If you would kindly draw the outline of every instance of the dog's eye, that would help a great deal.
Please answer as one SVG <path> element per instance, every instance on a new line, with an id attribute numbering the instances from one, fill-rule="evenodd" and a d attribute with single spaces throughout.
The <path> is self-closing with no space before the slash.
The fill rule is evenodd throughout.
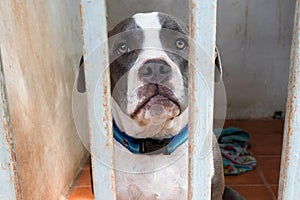
<path id="1" fill-rule="evenodd" d="M 124 54 L 130 51 L 129 47 L 124 43 L 122 43 L 118 46 L 117 53 L 120 55 Z"/>
<path id="2" fill-rule="evenodd" d="M 177 39 L 175 43 L 177 48 L 181 50 L 185 49 L 186 45 L 186 41 L 184 39 L 180 38 L 178 39 Z"/>

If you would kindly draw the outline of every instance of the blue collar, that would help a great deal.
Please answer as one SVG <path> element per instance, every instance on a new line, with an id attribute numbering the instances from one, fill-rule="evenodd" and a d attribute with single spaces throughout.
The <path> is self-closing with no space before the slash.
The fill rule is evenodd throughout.
<path id="1" fill-rule="evenodd" d="M 188 125 L 187 125 L 176 135 L 170 138 L 166 138 L 161 140 L 149 138 L 134 138 L 121 131 L 117 126 L 114 120 L 113 123 L 113 131 L 114 137 L 117 141 L 131 152 L 135 154 L 158 154 L 162 153 L 166 155 L 169 155 L 174 152 L 177 148 L 188 140 Z"/>

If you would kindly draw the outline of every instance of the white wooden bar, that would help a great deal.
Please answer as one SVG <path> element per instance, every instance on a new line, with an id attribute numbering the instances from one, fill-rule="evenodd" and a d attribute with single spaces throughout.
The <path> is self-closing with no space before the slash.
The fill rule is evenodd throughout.
<path id="1" fill-rule="evenodd" d="M 213 159 L 212 156 L 212 135 L 213 119 L 214 71 L 214 60 L 216 28 L 216 16 L 217 0 L 190 0 L 190 35 L 195 44 L 191 46 L 190 55 L 190 60 L 194 67 L 190 65 L 189 106 L 189 200 L 211 200 L 211 183 Z"/>
<path id="2" fill-rule="evenodd" d="M 212 152 L 213 102 L 214 62 L 214 57 L 216 26 L 216 0 L 190 0 L 190 34 L 196 45 L 192 45 L 191 54 L 191 61 L 195 67 L 190 69 L 190 93 L 189 140 L 189 200 L 201 199 L 211 199 Z M 82 20 L 84 44 L 85 67 L 87 87 L 88 99 L 89 123 L 91 147 L 91 152 L 93 156 L 93 168 L 95 199 L 115 199 L 115 178 L 113 169 L 106 166 L 99 162 L 99 154 L 102 162 L 104 160 L 109 166 L 113 166 L 113 139 L 110 126 L 111 127 L 109 71 L 104 69 L 108 66 L 107 44 L 104 45 L 101 43 L 107 39 L 106 16 L 105 0 L 82 0 Z M 99 105 L 100 112 L 95 111 L 94 102 L 101 102 L 105 105 Z M 96 88 L 97 82 L 102 73 L 104 74 L 101 86 Z M 103 119 L 101 127 L 96 119 Z M 92 94 L 97 89 L 98 94 Z M 106 136 L 103 139 L 99 133 Z M 198 59 L 202 57 L 209 59 Z"/>
<path id="3" fill-rule="evenodd" d="M 296 5 L 294 27 L 293 40 L 292 44 L 291 57 L 290 76 L 288 96 L 287 102 L 285 123 L 283 145 L 281 165 L 280 175 L 280 179 L 278 197 L 279 200 L 285 200 L 300 199 L 300 61 L 299 63 L 300 55 L 300 36 L 299 32 L 300 26 L 299 27 L 300 19 L 300 4 L 299 0 L 297 0 Z"/>
<path id="4" fill-rule="evenodd" d="M 8 102 L 5 84 L 5 81 L 1 59 L 1 51 L 0 54 L 0 200 L 8 200 L 21 199 L 21 194 L 18 177 L 16 156 L 13 137 L 12 133 L 10 117 Z"/>
<path id="5" fill-rule="evenodd" d="M 82 0 L 81 5 L 83 37 L 83 41 L 85 65 L 85 71 L 88 102 L 89 127 L 92 161 L 94 192 L 94 196 L 96 200 L 112 200 L 116 199 L 115 185 L 114 160 L 112 126 L 111 103 L 109 72 L 108 67 L 109 63 L 108 52 L 107 35 L 106 8 L 106 0 Z"/>

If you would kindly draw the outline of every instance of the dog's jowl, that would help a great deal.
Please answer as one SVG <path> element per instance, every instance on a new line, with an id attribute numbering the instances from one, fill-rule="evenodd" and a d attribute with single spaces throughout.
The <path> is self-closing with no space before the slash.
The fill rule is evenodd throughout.
<path id="1" fill-rule="evenodd" d="M 189 49 L 188 28 L 178 20 L 163 13 L 154 12 L 152 13 L 139 13 L 119 23 L 109 34 L 110 73 L 111 83 L 113 122 L 113 129 L 115 141 L 116 186 L 118 200 L 188 200 L 188 154 L 187 150 L 188 128 L 188 70 L 189 66 L 188 57 Z M 212 200 L 233 199 L 244 199 L 228 187 L 224 190 L 224 178 L 220 152 L 216 141 L 214 138 L 213 157 Z"/>

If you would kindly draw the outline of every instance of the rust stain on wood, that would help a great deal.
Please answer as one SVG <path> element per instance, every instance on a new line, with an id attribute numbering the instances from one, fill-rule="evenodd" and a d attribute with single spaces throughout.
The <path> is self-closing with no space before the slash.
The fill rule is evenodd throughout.
<path id="1" fill-rule="evenodd" d="M 197 6 L 195 2 L 194 1 L 190 1 L 190 6 L 191 4 L 190 9 L 191 7 L 190 12 L 190 36 L 193 40 L 195 36 L 195 23 L 194 14 L 192 13 L 196 12 L 197 8 Z"/>
<path id="2" fill-rule="evenodd" d="M 111 183 L 115 183 L 115 174 L 113 173 L 111 173 L 110 177 L 110 181 Z M 114 195 L 115 197 L 116 195 L 116 185 L 115 184 L 111 184 L 111 190 L 113 191 Z"/>
<path id="3" fill-rule="evenodd" d="M 1 49 L 0 50 L 0 72 L 1 70 L 0 77 L 0 89 L 2 101 L 3 113 L 3 117 L 2 115 L 3 121 L 3 125 L 4 133 L 6 133 L 6 135 L 5 140 L 9 147 L 9 151 L 11 158 L 11 162 L 7 163 L 7 169 L 3 169 L 6 167 L 2 166 L 3 171 L 4 170 L 10 170 L 12 166 L 13 175 L 10 176 L 10 181 L 14 186 L 15 191 L 15 195 L 17 200 L 21 199 L 21 188 L 19 180 L 19 173 L 17 167 L 17 160 L 16 155 L 13 138 L 12 134 L 10 116 L 9 111 L 8 98 L 6 93 L 5 80 L 3 66 L 2 60 Z M 12 165 L 11 167 L 11 163 L 12 161 Z"/>
<path id="4" fill-rule="evenodd" d="M 84 27 L 85 25 L 83 14 L 83 8 L 82 1 L 84 0 L 80 0 L 80 17 L 81 27 Z M 84 36 L 84 32 L 82 28 L 81 30 L 82 40 L 82 46 L 84 46 L 84 38 L 83 40 Z M 83 55 L 86 55 L 86 51 L 84 47 L 82 50 L 83 51 Z M 84 64 L 86 66 L 87 66 L 85 62 Z"/>
<path id="5" fill-rule="evenodd" d="M 284 193 L 286 189 L 287 173 L 286 169 L 288 169 L 290 162 L 291 145 L 290 142 L 291 138 L 294 133 L 293 129 L 292 124 L 294 124 L 294 119 L 296 111 L 296 109 L 294 106 L 296 98 L 295 90 L 297 90 L 299 86 L 298 84 L 297 86 L 297 73 L 300 73 L 299 72 L 296 65 L 299 65 L 299 56 L 297 52 L 299 49 L 299 38 L 298 40 L 300 27 L 299 26 L 299 9 L 300 7 L 299 0 L 297 0 L 296 8 L 295 17 L 292 48 L 293 49 L 291 53 L 291 65 L 289 81 L 289 92 L 288 101 L 287 99 L 288 105 L 287 110 L 288 114 L 286 118 L 286 122 L 285 123 L 286 129 L 284 137 L 284 141 L 283 145 L 285 145 L 284 150 L 284 160 L 283 160 L 281 165 L 281 169 L 285 169 L 280 175 L 280 180 L 281 188 L 280 186 L 279 196 L 283 197 L 283 193 Z"/>
<path id="6" fill-rule="evenodd" d="M 193 162 L 192 157 L 195 153 L 194 135 L 195 131 L 195 105 L 195 95 L 194 97 L 195 89 L 195 71 L 194 67 L 191 63 L 195 63 L 195 55 L 194 57 L 195 49 L 194 39 L 195 37 L 195 24 L 194 13 L 196 9 L 196 5 L 194 1 L 190 1 L 191 8 L 190 13 L 190 26 L 189 30 L 191 41 L 191 46 L 189 54 L 190 64 L 189 69 L 189 143 L 188 152 L 189 156 L 188 161 L 189 159 L 188 169 L 189 167 L 188 176 L 188 184 L 189 190 L 188 195 L 188 199 L 193 199 L 194 194 L 194 190 L 192 182 L 193 172 L 192 164 Z"/>

